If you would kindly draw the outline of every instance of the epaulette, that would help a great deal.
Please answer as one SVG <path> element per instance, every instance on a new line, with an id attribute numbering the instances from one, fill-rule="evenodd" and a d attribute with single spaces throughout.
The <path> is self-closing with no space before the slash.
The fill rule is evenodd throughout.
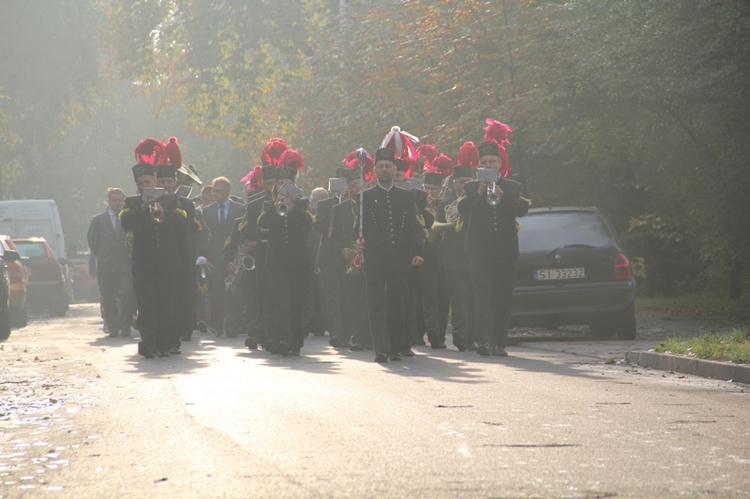
<path id="1" fill-rule="evenodd" d="M 187 219 L 187 215 L 186 211 L 180 208 L 178 208 L 175 210 L 177 214 L 181 215 L 183 218 Z"/>
<path id="2" fill-rule="evenodd" d="M 196 225 L 198 231 L 202 230 L 202 225 L 196 216 L 195 218 L 194 216 L 193 220 Z"/>
<path id="3" fill-rule="evenodd" d="M 130 208 L 123 208 L 119 213 L 117 218 L 121 220 L 124 213 L 126 213 L 130 211 Z"/>

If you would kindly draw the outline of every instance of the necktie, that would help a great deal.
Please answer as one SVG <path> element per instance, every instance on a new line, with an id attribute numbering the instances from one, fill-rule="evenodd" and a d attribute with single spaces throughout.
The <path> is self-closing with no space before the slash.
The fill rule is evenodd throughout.
<path id="1" fill-rule="evenodd" d="M 222 203 L 220 206 L 220 223 L 222 223 L 222 225 L 225 221 L 225 205 Z"/>
<path id="2" fill-rule="evenodd" d="M 115 220 L 115 229 L 116 235 L 120 235 L 122 231 L 121 224 L 119 217 L 116 217 Z"/>

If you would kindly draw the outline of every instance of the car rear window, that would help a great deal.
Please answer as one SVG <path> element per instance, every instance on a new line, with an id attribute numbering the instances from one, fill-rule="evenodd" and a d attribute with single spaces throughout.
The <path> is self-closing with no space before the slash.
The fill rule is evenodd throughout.
<path id="1" fill-rule="evenodd" d="M 612 237 L 607 227 L 597 213 L 589 212 L 545 212 L 543 213 L 531 213 L 520 219 L 519 246 L 521 251 L 535 251 L 550 250 L 562 246 L 578 244 L 599 247 L 612 245 Z"/>
<path id="2" fill-rule="evenodd" d="M 20 242 L 16 241 L 16 246 L 19 253 L 22 256 L 30 258 L 47 258 L 47 253 L 45 247 L 43 243 L 28 243 Z"/>

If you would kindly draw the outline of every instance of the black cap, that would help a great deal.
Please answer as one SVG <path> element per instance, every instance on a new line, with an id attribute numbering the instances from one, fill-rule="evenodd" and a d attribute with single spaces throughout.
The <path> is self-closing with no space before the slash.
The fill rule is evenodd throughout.
<path id="1" fill-rule="evenodd" d="M 276 179 L 278 180 L 285 179 L 290 180 L 294 182 L 296 176 L 296 172 L 294 168 L 285 166 L 281 167 L 276 167 Z"/>
<path id="2" fill-rule="evenodd" d="M 155 177 L 156 169 L 153 165 L 145 163 L 139 163 L 132 167 L 133 176 L 137 182 L 138 177 L 142 176 L 147 175 Z"/>
<path id="3" fill-rule="evenodd" d="M 490 155 L 500 157 L 498 144 L 495 142 L 483 142 L 478 145 L 479 155 L 480 158 L 484 156 Z"/>
<path id="4" fill-rule="evenodd" d="M 429 171 L 424 173 L 423 179 L 424 181 L 424 185 L 438 186 L 439 188 L 442 184 L 444 177 L 438 173 Z"/>
<path id="5" fill-rule="evenodd" d="M 176 170 L 174 166 L 170 165 L 157 165 L 156 170 L 157 178 L 176 178 Z"/>
<path id="6" fill-rule="evenodd" d="M 358 167 L 356 168 L 346 168 L 347 172 L 346 173 L 345 178 L 347 178 L 347 182 L 349 182 L 360 179 L 360 168 Z"/>
<path id="7" fill-rule="evenodd" d="M 335 171 L 335 177 L 338 178 L 348 178 L 348 174 L 349 168 L 345 167 L 337 167 Z"/>
<path id="8" fill-rule="evenodd" d="M 261 168 L 263 180 L 273 180 L 277 178 L 276 173 L 276 171 L 277 167 L 268 165 L 265 165 L 261 167 Z"/>
<path id="9" fill-rule="evenodd" d="M 391 161 L 395 166 L 396 162 L 394 151 L 388 148 L 381 148 L 376 150 L 375 157 L 375 163 L 382 160 L 386 160 Z"/>
<path id="10" fill-rule="evenodd" d="M 453 178 L 474 178 L 474 170 L 471 166 L 463 165 L 457 165 L 453 167 L 452 174 Z"/>

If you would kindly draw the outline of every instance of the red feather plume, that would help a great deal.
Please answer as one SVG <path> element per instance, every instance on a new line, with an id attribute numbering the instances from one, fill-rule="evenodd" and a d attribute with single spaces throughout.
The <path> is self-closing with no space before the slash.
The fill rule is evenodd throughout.
<path id="1" fill-rule="evenodd" d="M 373 157 L 367 152 L 365 152 L 363 175 L 363 179 L 368 182 L 372 181 L 374 178 L 374 168 L 375 162 Z M 359 167 L 359 149 L 356 149 L 348 154 L 342 161 L 345 166 L 353 169 Z"/>
<path id="2" fill-rule="evenodd" d="M 165 145 L 156 139 L 152 138 L 145 138 L 135 148 L 135 158 L 138 163 L 143 163 L 153 165 L 165 164 L 167 157 Z"/>
<path id="3" fill-rule="evenodd" d="M 304 170 L 305 164 L 304 158 L 302 156 L 298 151 L 291 149 L 286 149 L 283 153 L 279 159 L 278 166 L 283 168 L 284 166 L 293 168 L 297 172 Z"/>
<path id="4" fill-rule="evenodd" d="M 479 163 L 479 152 L 477 147 L 472 141 L 466 141 L 460 148 L 458 155 L 457 164 L 465 166 L 477 167 Z"/>
<path id="5" fill-rule="evenodd" d="M 288 148 L 288 146 L 284 140 L 280 138 L 271 138 L 265 147 L 261 150 L 261 160 L 262 164 L 274 166 L 279 166 L 279 161 L 282 155 Z"/>
<path id="6" fill-rule="evenodd" d="M 512 128 L 508 125 L 490 118 L 486 119 L 486 126 L 484 129 L 484 141 L 489 142 L 495 142 L 502 146 L 506 144 L 510 144 L 508 137 L 509 133 L 512 132 Z"/>
<path id="7" fill-rule="evenodd" d="M 380 148 L 388 148 L 393 150 L 396 159 L 406 159 L 413 160 L 417 158 L 416 151 L 414 144 L 419 143 L 419 139 L 415 136 L 403 131 L 397 126 L 393 126 L 391 130 L 384 138 L 381 144 Z"/>
<path id="8" fill-rule="evenodd" d="M 452 172 L 453 164 L 453 160 L 449 157 L 443 154 L 438 155 L 432 163 L 432 169 L 424 171 L 431 171 L 439 174 L 443 176 L 449 176 Z"/>
<path id="9" fill-rule="evenodd" d="M 436 157 L 437 157 L 436 146 L 435 144 L 422 144 L 416 149 L 417 154 L 417 158 L 424 158 L 424 170 L 433 170 L 432 164 Z"/>
<path id="10" fill-rule="evenodd" d="M 165 147 L 166 154 L 166 158 L 167 162 L 162 164 L 168 164 L 173 166 L 177 169 L 182 166 L 182 155 L 176 137 L 173 136 L 168 139 L 168 142 Z"/>

